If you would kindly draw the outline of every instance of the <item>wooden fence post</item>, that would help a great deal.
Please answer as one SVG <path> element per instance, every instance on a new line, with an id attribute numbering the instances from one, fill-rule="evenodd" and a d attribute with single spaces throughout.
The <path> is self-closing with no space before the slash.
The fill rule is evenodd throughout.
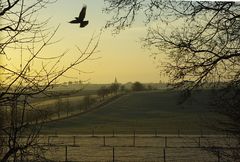
<path id="1" fill-rule="evenodd" d="M 218 160 L 218 162 L 220 162 L 221 157 L 220 156 L 220 151 L 219 149 L 217 154 Z"/>
<path id="2" fill-rule="evenodd" d="M 165 147 L 169 147 L 167 145 L 167 136 L 165 136 L 164 139 L 165 143 L 164 141 L 165 144 Z"/>
<path id="3" fill-rule="evenodd" d="M 164 147 L 163 149 L 163 158 L 164 162 L 166 162 L 166 152 Z"/>
<path id="4" fill-rule="evenodd" d="M 106 146 L 105 141 L 105 136 L 103 136 L 103 140 L 104 146 Z"/>
<path id="5" fill-rule="evenodd" d="M 112 162 L 115 162 L 115 148 L 113 146 L 112 155 Z"/>
<path id="6" fill-rule="evenodd" d="M 134 129 L 133 136 L 133 145 L 135 148 L 135 143 L 136 133 Z"/>
<path id="7" fill-rule="evenodd" d="M 65 149 L 65 162 L 69 161 L 68 160 L 68 157 L 67 156 L 69 155 L 67 154 L 68 152 L 67 148 L 68 149 L 66 144 Z"/>
<path id="8" fill-rule="evenodd" d="M 198 146 L 200 149 L 201 145 L 201 137 L 198 137 Z"/>

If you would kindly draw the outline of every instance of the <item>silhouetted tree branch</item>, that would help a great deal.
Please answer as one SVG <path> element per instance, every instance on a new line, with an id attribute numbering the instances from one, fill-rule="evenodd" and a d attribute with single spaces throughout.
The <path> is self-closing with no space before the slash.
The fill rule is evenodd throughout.
<path id="1" fill-rule="evenodd" d="M 89 59 L 95 53 L 99 40 L 100 35 L 93 35 L 84 49 L 76 48 L 75 52 L 77 57 L 68 62 L 63 65 L 62 62 L 67 56 L 69 49 L 62 53 L 52 54 L 47 53 L 44 49 L 54 43 L 53 38 L 58 30 L 59 26 L 52 30 L 48 28 L 48 19 L 44 20 L 40 20 L 37 16 L 43 8 L 56 1 L 48 0 L 35 0 L 31 1 L 19 0 L 3 0 L 1 3 L 0 15 L 1 21 L 0 29 L 1 33 L 0 48 L 0 54 L 6 58 L 0 62 L 0 109 L 1 115 L 0 120 L 0 148 L 4 147 L 4 151 L 0 150 L 0 162 L 7 162 L 10 158 L 14 161 L 24 161 L 27 157 L 33 161 L 47 161 L 44 156 L 46 148 L 39 144 L 39 134 L 41 130 L 43 122 L 47 119 L 48 115 L 45 111 L 35 108 L 32 104 L 30 99 L 39 95 L 51 95 L 52 93 L 48 91 L 66 72 L 78 69 L 80 64 Z"/>
<path id="2" fill-rule="evenodd" d="M 145 23 L 149 26 L 146 37 L 142 38 L 143 45 L 151 50 L 153 56 L 160 59 L 167 55 L 168 61 L 159 61 L 163 62 L 165 72 L 169 78 L 172 85 L 185 91 L 186 96 L 190 96 L 191 90 L 201 87 L 216 88 L 219 95 L 216 99 L 215 106 L 216 110 L 227 118 L 228 123 L 219 123 L 223 129 L 234 137 L 239 138 L 240 131 L 239 126 L 240 121 L 235 118 L 240 118 L 239 113 L 239 109 L 240 67 L 240 32 L 239 28 L 240 22 L 240 5 L 238 2 L 190 1 L 157 0 L 117 0 L 113 1 L 109 0 L 105 0 L 106 4 L 105 12 L 114 14 L 112 19 L 106 23 L 106 27 L 114 27 L 114 31 L 118 32 L 126 27 L 131 26 L 134 21 L 137 14 L 141 13 L 145 13 Z M 231 162 L 240 155 L 239 148 L 230 156 L 224 157 Z M 238 148 L 239 143 L 235 143 Z"/>
<path id="3" fill-rule="evenodd" d="M 170 77 L 172 83 L 177 83 L 182 85 L 188 80 L 188 88 L 198 87 L 207 82 L 214 83 L 228 82 L 231 83 L 231 81 L 235 82 L 239 73 L 239 66 L 238 59 L 240 55 L 239 48 L 239 32 L 238 28 L 239 22 L 239 4 L 234 2 L 193 2 L 171 1 L 172 0 L 165 1 L 157 0 L 145 1 L 137 0 L 127 1 L 123 0 L 111 1 L 106 0 L 107 4 L 106 11 L 115 13 L 113 19 L 107 23 L 107 26 L 114 26 L 118 31 L 122 26 L 126 27 L 132 24 L 135 16 L 140 12 L 144 12 L 147 20 L 145 23 L 154 22 L 156 27 L 148 27 L 147 35 L 143 40 L 145 46 L 149 47 L 153 50 L 155 55 L 159 55 L 163 54 L 167 55 L 170 60 L 165 67 L 167 73 Z M 129 9 L 134 11 L 129 14 L 124 11 Z M 170 30 L 165 29 L 169 26 Z"/>

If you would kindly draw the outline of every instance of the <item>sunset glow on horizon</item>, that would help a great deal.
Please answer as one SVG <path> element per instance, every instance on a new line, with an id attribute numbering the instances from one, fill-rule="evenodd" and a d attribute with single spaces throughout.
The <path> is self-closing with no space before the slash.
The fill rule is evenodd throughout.
<path id="1" fill-rule="evenodd" d="M 138 81 L 145 83 L 155 82 L 156 83 L 163 79 L 160 75 L 160 70 L 153 58 L 150 57 L 150 52 L 146 49 L 142 48 L 140 38 L 145 36 L 147 28 L 140 19 L 135 25 L 128 29 L 124 30 L 120 33 L 116 35 L 112 35 L 112 28 L 103 29 L 106 23 L 111 17 L 102 12 L 104 5 L 104 1 L 84 0 L 86 1 L 73 0 L 69 1 L 59 0 L 41 11 L 38 16 L 40 20 L 50 18 L 47 28 L 49 26 L 51 33 L 59 24 L 59 28 L 52 42 L 60 40 L 59 42 L 46 47 L 43 51 L 41 56 L 48 57 L 53 57 L 61 54 L 65 51 L 68 51 L 65 57 L 61 61 L 62 67 L 66 64 L 71 64 L 72 60 L 79 54 L 77 47 L 81 49 L 85 49 L 92 36 L 96 36 L 101 33 L 99 44 L 96 51 L 97 51 L 90 59 L 82 63 L 77 67 L 81 72 L 71 70 L 58 80 L 59 83 L 68 81 L 89 80 L 90 83 L 111 83 L 114 79 L 116 77 L 120 83 L 124 83 Z M 78 16 L 81 9 L 85 3 L 87 6 L 86 20 L 89 20 L 89 24 L 84 28 L 79 28 L 79 25 L 71 24 L 67 22 L 71 21 L 74 17 Z M 8 49 L 8 58 L 1 56 L 1 60 L 6 62 L 9 66 L 16 67 L 20 67 L 20 55 L 17 56 L 15 53 L 20 53 L 20 50 Z M 36 63 L 34 68 L 41 65 Z M 21 59 L 24 63 L 24 58 Z"/>

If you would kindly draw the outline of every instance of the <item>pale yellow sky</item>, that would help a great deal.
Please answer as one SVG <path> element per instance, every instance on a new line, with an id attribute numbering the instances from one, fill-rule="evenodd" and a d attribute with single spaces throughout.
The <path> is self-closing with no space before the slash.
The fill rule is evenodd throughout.
<path id="1" fill-rule="evenodd" d="M 137 23 L 130 29 L 126 29 L 114 37 L 111 33 L 111 29 L 105 30 L 104 31 L 101 36 L 99 45 L 97 49 L 99 52 L 94 55 L 93 58 L 101 57 L 96 60 L 90 60 L 85 62 L 78 67 L 80 70 L 92 73 L 79 73 L 75 71 L 69 71 L 65 76 L 73 77 L 72 79 L 66 78 L 61 78 L 60 82 L 71 80 L 88 80 L 92 83 L 109 83 L 113 82 L 115 77 L 117 77 L 118 81 L 122 83 L 138 81 L 143 82 L 159 82 L 160 78 L 159 71 L 156 67 L 157 65 L 150 56 L 150 52 L 148 50 L 141 48 L 141 44 L 138 38 L 145 36 L 146 32 L 146 28 L 143 23 Z M 87 0 L 83 1 L 75 0 L 60 0 L 51 5 L 46 9 L 39 13 L 39 19 L 51 17 L 49 27 L 56 27 L 60 24 L 60 27 L 54 39 L 55 40 L 61 39 L 61 41 L 44 49 L 44 55 L 49 57 L 59 55 L 65 50 L 69 50 L 68 54 L 61 63 L 64 67 L 64 63 L 69 63 L 80 54 L 76 51 L 76 45 L 83 49 L 84 49 L 94 32 L 97 35 L 106 22 L 110 17 L 102 12 L 104 4 L 102 0 Z M 84 28 L 79 28 L 78 25 L 67 23 L 78 15 L 83 4 L 87 4 L 87 12 L 86 19 L 89 20 L 89 25 Z M 17 59 L 12 54 L 10 57 Z M 17 51 L 11 51 L 11 53 L 15 53 Z"/>

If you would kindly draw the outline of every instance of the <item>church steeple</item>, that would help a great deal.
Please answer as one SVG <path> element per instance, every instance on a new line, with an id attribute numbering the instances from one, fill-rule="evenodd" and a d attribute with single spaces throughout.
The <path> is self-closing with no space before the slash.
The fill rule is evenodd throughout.
<path id="1" fill-rule="evenodd" d="M 116 76 L 114 82 L 114 83 L 118 83 L 117 80 Z"/>

